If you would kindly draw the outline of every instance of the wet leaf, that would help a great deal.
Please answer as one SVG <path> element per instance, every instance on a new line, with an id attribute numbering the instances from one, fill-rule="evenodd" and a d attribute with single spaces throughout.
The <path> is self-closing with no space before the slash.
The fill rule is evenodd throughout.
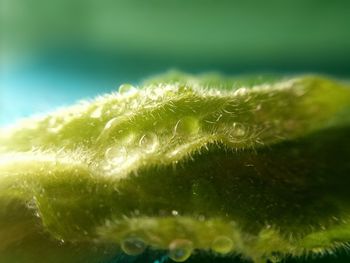
<path id="1" fill-rule="evenodd" d="M 110 94 L 57 111 L 43 117 L 32 117 L 0 131 L 0 262 L 49 262 L 98 262 L 113 257 L 119 249 L 130 255 L 140 255 L 145 249 L 169 251 L 169 258 L 179 262 L 187 260 L 194 251 L 210 251 L 229 257 L 234 253 L 255 261 L 278 260 L 286 256 L 298 256 L 330 253 L 340 248 L 346 248 L 350 238 L 350 197 L 348 191 L 350 184 L 350 91 L 348 84 L 318 76 L 247 78 L 227 78 L 215 75 L 193 76 L 175 73 L 147 81 L 142 87 L 136 88 L 126 84 L 121 87 L 119 93 Z M 39 247 L 46 252 L 38 253 Z"/>

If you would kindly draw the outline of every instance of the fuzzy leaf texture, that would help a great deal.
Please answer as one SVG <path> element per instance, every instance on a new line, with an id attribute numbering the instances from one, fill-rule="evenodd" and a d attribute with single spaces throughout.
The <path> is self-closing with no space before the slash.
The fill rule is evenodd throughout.
<path id="1" fill-rule="evenodd" d="M 215 75 L 192 76 L 183 74 L 167 74 L 147 81 L 137 89 L 125 84 L 117 92 L 56 111 L 45 116 L 28 118 L 12 126 L 0 129 L 0 262 L 32 263 L 49 262 L 110 262 L 117 251 L 135 256 L 143 253 L 146 248 L 155 251 L 165 251 L 170 259 L 176 262 L 185 262 L 191 255 L 204 251 L 229 257 L 240 255 L 242 259 L 255 262 L 276 261 L 286 256 L 322 255 L 346 248 L 350 241 L 350 89 L 347 83 L 316 76 L 248 78 L 231 78 Z"/>

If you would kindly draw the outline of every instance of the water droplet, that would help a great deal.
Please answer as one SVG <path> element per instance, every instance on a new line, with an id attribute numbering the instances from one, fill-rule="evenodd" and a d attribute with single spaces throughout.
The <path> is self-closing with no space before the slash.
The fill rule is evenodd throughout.
<path id="1" fill-rule="evenodd" d="M 246 133 L 244 125 L 240 123 L 233 123 L 233 126 L 230 131 L 230 136 L 234 138 L 236 138 L 243 137 Z"/>
<path id="2" fill-rule="evenodd" d="M 123 94 L 128 93 L 134 90 L 136 90 L 134 86 L 130 84 L 126 84 L 128 83 L 120 85 L 118 90 L 119 92 L 119 93 Z"/>
<path id="3" fill-rule="evenodd" d="M 131 237 L 124 239 L 121 244 L 121 247 L 124 252 L 129 255 L 135 256 L 136 255 L 142 254 L 146 248 L 146 244 L 145 243 L 141 238 L 135 237 Z"/>
<path id="4" fill-rule="evenodd" d="M 233 242 L 229 237 L 225 236 L 220 236 L 216 238 L 215 239 L 212 244 L 212 247 L 213 251 L 214 251 L 221 254 L 226 254 L 232 251 L 233 246 Z"/>
<path id="5" fill-rule="evenodd" d="M 100 118 L 102 114 L 102 107 L 100 107 L 102 106 L 98 107 L 91 113 L 90 117 L 93 118 Z"/>
<path id="6" fill-rule="evenodd" d="M 188 116 L 181 119 L 177 122 L 175 126 L 174 131 L 175 134 L 184 135 L 193 135 L 197 134 L 200 128 L 200 124 L 198 119 L 194 117 L 190 116 Z"/>
<path id="7" fill-rule="evenodd" d="M 159 144 L 158 138 L 156 134 L 152 133 L 146 133 L 141 137 L 139 141 L 139 145 L 141 148 L 141 150 L 147 153 L 149 153 L 154 152 L 157 148 Z"/>
<path id="8" fill-rule="evenodd" d="M 119 165 L 123 163 L 126 160 L 127 156 L 127 151 L 125 147 L 121 146 L 113 146 L 109 148 L 108 148 L 105 153 L 105 156 L 108 162 L 113 165 Z"/>
<path id="9" fill-rule="evenodd" d="M 172 241 L 169 246 L 169 258 L 176 262 L 183 262 L 187 260 L 190 257 L 193 250 L 193 244 L 190 240 L 184 239 L 177 239 L 173 241 Z"/>

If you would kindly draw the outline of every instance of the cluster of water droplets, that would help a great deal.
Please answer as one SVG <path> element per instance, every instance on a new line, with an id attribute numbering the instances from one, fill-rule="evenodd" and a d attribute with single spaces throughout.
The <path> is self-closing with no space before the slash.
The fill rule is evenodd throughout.
<path id="1" fill-rule="evenodd" d="M 140 89 L 130 84 L 123 84 L 118 88 L 118 92 L 112 99 L 116 103 L 115 107 L 123 108 L 124 113 L 131 111 L 136 111 L 146 109 L 152 109 L 157 107 L 172 100 L 176 95 L 180 89 L 178 85 L 160 85 L 162 84 L 148 86 L 147 88 Z"/>
<path id="2" fill-rule="evenodd" d="M 145 132 L 140 134 L 137 129 L 126 131 L 119 128 L 125 125 L 123 125 L 132 119 L 123 114 L 113 117 L 107 121 L 98 139 L 101 140 L 109 141 L 114 137 L 114 142 L 107 147 L 105 153 L 105 158 L 108 162 L 104 169 L 109 171 L 113 174 L 120 172 L 128 172 L 135 162 L 141 161 L 147 157 L 154 156 L 169 149 L 168 158 L 171 159 L 177 156 L 181 151 L 182 143 L 190 136 L 194 137 L 198 134 L 200 127 L 199 119 L 193 116 L 185 116 L 181 118 L 174 124 L 172 133 L 170 132 L 171 128 L 166 125 L 162 128 L 158 127 L 170 120 L 160 120 L 160 125 L 154 120 L 154 127 L 143 128 Z M 146 109 L 158 106 L 151 103 L 158 103 L 166 97 L 173 97 L 181 87 L 175 88 L 172 86 L 158 86 L 143 90 L 138 90 L 129 84 L 123 84 L 119 89 L 119 93 L 121 97 L 130 108 L 131 103 L 137 104 L 139 109 Z M 102 110 L 98 106 L 91 114 L 90 118 L 100 118 Z M 129 115 L 134 113 L 136 117 L 137 112 L 129 111 Z M 128 126 L 133 127 L 130 121 Z M 124 139 L 129 136 L 129 140 Z M 131 97 L 130 101 L 127 97 Z M 159 147 L 163 144 L 163 148 Z"/>
<path id="3" fill-rule="evenodd" d="M 94 109 L 90 111 L 90 118 L 99 119 L 105 123 L 97 141 L 105 147 L 104 157 L 106 162 L 105 171 L 111 174 L 126 174 L 143 164 L 151 164 L 155 157 L 162 156 L 162 162 L 166 163 L 177 162 L 183 158 L 202 149 L 211 143 L 223 143 L 235 149 L 253 147 L 258 143 L 262 144 L 263 139 L 259 136 L 266 126 L 265 123 L 259 123 L 257 127 L 249 126 L 253 119 L 246 120 L 242 117 L 253 118 L 254 114 L 266 114 L 261 102 L 257 104 L 250 101 L 256 101 L 255 93 L 259 94 L 260 90 L 241 88 L 232 92 L 216 90 L 196 90 L 196 88 L 178 84 L 160 85 L 152 85 L 142 89 L 138 89 L 129 84 L 124 84 L 119 87 L 119 92 L 108 99 L 107 105 L 101 103 L 96 105 Z M 200 108 L 201 100 L 207 102 L 211 100 L 220 102 L 224 104 L 217 103 L 217 107 L 211 108 Z M 111 114 L 106 114 L 104 108 L 111 108 L 115 106 L 117 110 L 111 110 Z"/>
<path id="4" fill-rule="evenodd" d="M 203 135 L 220 135 L 225 137 L 225 141 L 229 141 L 235 144 L 244 143 L 249 138 L 250 130 L 243 122 L 234 119 L 238 112 L 232 112 L 220 107 L 215 111 L 206 113 L 208 115 L 199 116 L 199 112 L 193 109 L 193 115 L 190 114 L 181 116 L 173 123 L 173 127 L 165 127 L 168 131 L 165 137 L 159 133 L 160 126 L 156 126 L 152 129 L 149 127 L 143 129 L 147 132 L 139 137 L 137 143 L 139 148 L 144 149 L 143 153 L 154 153 L 158 149 L 160 144 L 163 144 L 169 159 L 173 159 L 185 153 L 187 149 L 191 149 L 193 142 L 200 133 Z M 170 124 L 176 113 L 176 105 L 173 99 L 178 99 L 182 96 L 186 97 L 186 94 L 198 99 L 204 99 L 200 96 L 212 96 L 218 98 L 227 95 L 225 92 L 209 90 L 205 91 L 197 92 L 195 88 L 178 84 L 164 85 L 159 84 L 142 89 L 138 89 L 129 84 L 124 84 L 119 87 L 119 95 L 115 96 L 114 106 L 127 105 L 124 110 L 117 116 L 112 116 L 106 123 L 100 137 L 109 138 L 111 131 L 115 132 L 115 127 L 120 126 L 128 120 L 132 119 L 132 116 L 138 116 L 145 113 L 144 111 L 156 109 L 165 105 L 168 111 L 174 111 L 164 114 L 164 117 L 155 115 L 154 118 L 160 118 L 160 123 L 165 123 Z M 219 127 L 219 129 L 207 130 L 202 129 L 202 121 L 209 123 L 205 118 L 210 115 L 216 117 L 211 123 L 213 127 Z M 241 88 L 230 94 L 236 97 L 251 97 L 249 89 Z M 99 118 L 102 113 L 102 108 L 98 107 L 91 112 L 91 118 Z M 254 107 L 254 110 L 260 111 L 261 107 Z M 235 107 L 236 99 L 230 107 Z M 207 109 L 203 109 L 202 115 Z M 163 119 L 168 115 L 169 119 Z M 228 116 L 231 120 L 227 120 Z M 226 121 L 222 121 L 225 117 Z"/>
<path id="5" fill-rule="evenodd" d="M 157 154 L 160 142 L 159 143 L 159 138 L 155 133 L 151 132 L 147 132 L 140 135 L 133 131 L 131 131 L 122 136 L 115 142 L 106 149 L 104 156 L 107 163 L 104 169 L 108 171 L 112 174 L 121 173 L 129 171 L 133 166 L 135 162 L 141 161 L 149 155 Z"/>
<path id="6" fill-rule="evenodd" d="M 112 136 L 116 136 L 115 141 L 106 148 L 105 157 L 109 165 L 107 170 L 113 168 L 113 173 L 124 170 L 127 172 L 134 162 L 141 161 L 146 158 L 151 158 L 162 154 L 170 162 L 178 160 L 192 152 L 206 145 L 210 136 L 216 136 L 208 131 L 202 130 L 202 120 L 195 116 L 188 115 L 178 119 L 173 125 L 172 132 L 170 127 L 162 133 L 160 128 L 156 126 L 152 129 L 143 129 L 148 131 L 142 133 L 135 130 L 126 131 L 124 130 L 118 130 L 118 128 L 123 121 L 122 117 L 115 117 L 110 119 L 106 124 L 101 134 L 100 138 L 106 138 L 107 142 Z M 222 131 L 218 130 L 217 133 L 236 145 L 247 140 L 247 129 L 242 123 L 234 122 L 230 124 L 224 123 Z"/>
<path id="7" fill-rule="evenodd" d="M 170 259 L 175 262 L 186 262 L 193 253 L 195 248 L 193 243 L 190 239 L 184 238 L 174 238 L 168 245 L 168 252 L 167 254 Z M 142 254 L 148 246 L 145 240 L 137 236 L 128 236 L 122 240 L 121 245 L 123 252 L 130 256 L 134 256 Z M 227 236 L 221 235 L 216 237 L 210 245 L 210 249 L 214 252 L 218 254 L 225 255 L 233 252 L 234 247 L 234 243 L 232 239 Z"/>

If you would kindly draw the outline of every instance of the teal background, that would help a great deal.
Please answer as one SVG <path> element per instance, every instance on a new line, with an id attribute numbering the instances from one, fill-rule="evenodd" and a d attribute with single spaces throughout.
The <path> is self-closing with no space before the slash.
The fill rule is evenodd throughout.
<path id="1" fill-rule="evenodd" d="M 245 73 L 280 73 L 293 74 L 309 72 L 314 73 L 323 73 L 346 79 L 350 73 L 350 1 L 299 0 L 289 1 L 224 1 L 200 0 L 184 1 L 128 0 L 122 1 L 98 0 L 0 0 L 0 125 L 11 123 L 20 117 L 47 112 L 60 106 L 68 105 L 80 99 L 93 97 L 116 89 L 122 82 L 138 83 L 146 77 L 172 69 L 177 69 L 193 73 L 209 71 L 216 71 L 233 75 Z"/>

